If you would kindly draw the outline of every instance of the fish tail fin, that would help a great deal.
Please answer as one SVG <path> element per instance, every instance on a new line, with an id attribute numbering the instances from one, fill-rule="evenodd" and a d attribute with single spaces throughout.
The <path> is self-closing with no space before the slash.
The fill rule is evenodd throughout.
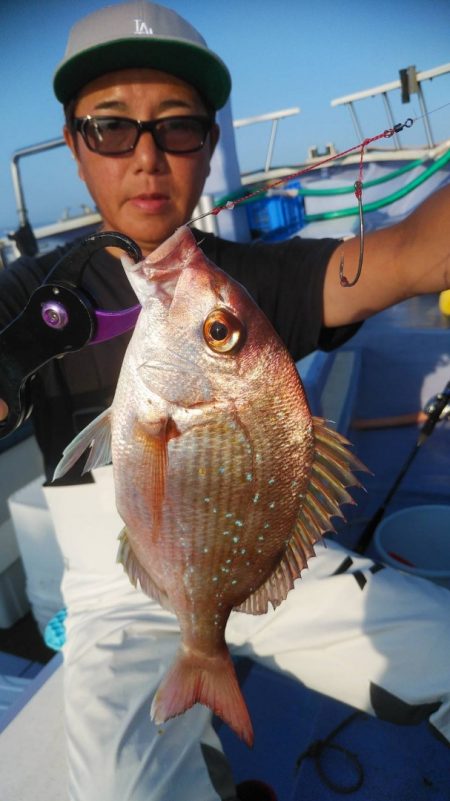
<path id="1" fill-rule="evenodd" d="M 232 661 L 228 653 L 221 652 L 219 656 L 207 657 L 203 654 L 195 654 L 186 649 L 180 649 L 174 662 L 156 692 L 151 709 L 151 717 L 157 725 L 184 712 L 196 703 L 200 703 L 208 707 L 226 723 L 250 748 L 253 744 L 253 729 L 248 710 L 240 690 Z"/>

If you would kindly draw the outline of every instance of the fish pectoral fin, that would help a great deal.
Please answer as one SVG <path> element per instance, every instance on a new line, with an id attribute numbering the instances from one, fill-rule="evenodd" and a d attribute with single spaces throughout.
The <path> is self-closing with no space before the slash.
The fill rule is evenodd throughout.
<path id="1" fill-rule="evenodd" d="M 354 474 L 352 470 L 368 471 L 366 467 L 350 450 L 348 441 L 341 435 L 327 426 L 322 418 L 313 417 L 315 444 L 315 456 L 312 465 L 309 484 L 292 535 L 281 560 L 269 578 L 235 610 L 252 614 L 262 614 L 268 611 L 269 603 L 275 608 L 282 603 L 311 557 L 315 556 L 314 546 L 326 532 L 335 530 L 331 522 L 333 517 L 345 518 L 339 506 L 344 503 L 355 504 L 353 498 L 345 488 L 349 486 L 362 486 Z"/>
<path id="2" fill-rule="evenodd" d="M 173 420 L 169 417 L 160 421 L 157 425 L 140 421 L 136 423 L 134 430 L 134 437 L 142 442 L 142 470 L 146 477 L 146 482 L 151 489 L 152 531 L 152 537 L 157 538 L 159 531 L 166 486 L 168 463 L 168 440 L 180 435 Z"/>
<path id="3" fill-rule="evenodd" d="M 116 562 L 122 564 L 131 582 L 135 588 L 138 582 L 144 593 L 157 602 L 166 609 L 173 611 L 167 595 L 164 591 L 159 588 L 155 581 L 151 578 L 134 553 L 130 544 L 127 530 L 124 526 L 119 536 L 119 547 Z"/>
<path id="4" fill-rule="evenodd" d="M 111 463 L 111 407 L 99 415 L 80 432 L 65 449 L 62 457 L 56 468 L 53 477 L 53 481 L 65 475 L 73 466 L 78 460 L 87 448 L 91 448 L 90 452 L 83 470 L 83 474 L 97 467 Z"/>
<path id="5" fill-rule="evenodd" d="M 157 725 L 184 712 L 196 703 L 200 703 L 208 707 L 235 731 L 235 732 L 250 748 L 253 743 L 253 729 L 248 710 L 241 692 L 231 658 L 225 649 L 216 656 L 207 656 L 182 647 L 178 652 L 175 660 L 159 687 L 154 697 L 151 708 L 151 716 Z"/>

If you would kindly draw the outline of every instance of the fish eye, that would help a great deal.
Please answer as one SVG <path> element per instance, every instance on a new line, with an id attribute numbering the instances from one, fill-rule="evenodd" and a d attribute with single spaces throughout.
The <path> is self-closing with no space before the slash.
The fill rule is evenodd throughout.
<path id="1" fill-rule="evenodd" d="M 238 318 L 227 309 L 219 308 L 211 311 L 203 323 L 203 334 L 206 343 L 211 350 L 218 353 L 229 353 L 235 350 L 242 344 L 244 336 L 244 327 Z"/>

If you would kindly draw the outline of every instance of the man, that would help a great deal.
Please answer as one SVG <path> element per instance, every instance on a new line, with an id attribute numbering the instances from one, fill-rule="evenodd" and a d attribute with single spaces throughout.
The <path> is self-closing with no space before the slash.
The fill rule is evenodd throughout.
<path id="1" fill-rule="evenodd" d="M 197 706 L 159 729 L 149 720 L 150 700 L 179 642 L 176 618 L 134 589 L 113 560 L 121 522 L 116 515 L 109 467 L 83 477 L 77 464 L 62 485 L 45 488 L 67 567 L 63 588 L 69 613 L 65 663 L 65 694 L 71 801 L 213 801 L 238 798 L 207 709 Z M 137 242 L 147 255 L 193 215 L 219 134 L 213 115 L 227 100 L 231 84 L 227 68 L 189 24 L 169 10 L 146 2 L 134 2 L 97 11 L 73 28 L 65 57 L 55 75 L 54 89 L 66 112 L 65 138 L 77 162 L 78 169 L 103 217 L 103 228 L 122 231 Z M 258 618 L 236 614 L 231 617 L 226 636 L 235 653 L 245 654 L 290 673 L 311 686 L 374 713 L 380 693 L 416 708 L 426 705 L 434 726 L 450 740 L 450 644 L 448 633 L 449 593 L 389 570 L 371 576 L 371 592 L 391 598 L 390 611 L 385 621 L 363 619 L 350 605 L 343 608 L 336 601 L 350 575 L 332 576 L 344 556 L 342 550 L 330 544 L 277 611 Z M 367 316 L 416 293 L 438 291 L 449 286 L 449 242 L 444 221 L 450 206 L 449 188 L 438 193 L 399 226 L 367 235 L 362 278 L 352 290 L 340 287 L 338 263 L 357 264 L 358 242 L 292 240 L 275 246 L 230 244 L 208 235 L 197 235 L 206 254 L 250 290 L 296 359 L 318 347 L 331 348 L 346 340 Z M 128 335 L 51 363 L 34 382 L 35 426 L 49 481 L 64 447 L 85 424 L 111 403 Z M 58 258 L 62 251 L 44 257 L 20 260 L 1 277 L 0 326 L 12 319 Z M 84 284 L 103 308 L 124 308 L 136 302 L 114 251 L 93 257 Z M 410 654 L 390 635 L 388 649 L 377 649 L 383 630 L 395 631 L 406 630 Z M 432 672 L 423 661 L 430 641 L 437 643 Z M 345 625 L 345 638 L 329 636 L 336 618 Z M 382 689 L 377 684 L 386 660 L 390 667 Z M 367 568 L 371 561 L 355 558 L 355 569 Z M 326 630 L 317 625 L 318 609 Z"/>

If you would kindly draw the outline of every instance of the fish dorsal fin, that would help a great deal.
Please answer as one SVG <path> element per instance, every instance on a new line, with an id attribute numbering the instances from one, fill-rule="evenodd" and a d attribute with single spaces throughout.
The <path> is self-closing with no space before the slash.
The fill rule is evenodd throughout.
<path id="1" fill-rule="evenodd" d="M 168 599 L 167 594 L 157 586 L 155 582 L 145 570 L 134 553 L 130 544 L 126 527 L 124 527 L 119 536 L 119 547 L 116 562 L 122 564 L 133 586 L 136 587 L 138 583 L 145 594 L 157 601 L 163 608 L 173 611 Z"/>
<path id="2" fill-rule="evenodd" d="M 314 544 L 321 540 L 325 532 L 334 530 L 331 520 L 334 516 L 344 517 L 340 508 L 341 503 L 356 503 L 345 488 L 349 486 L 362 487 L 352 470 L 368 470 L 349 449 L 349 442 L 341 435 L 327 426 L 325 420 L 313 416 L 313 424 L 315 440 L 315 455 L 311 470 L 310 481 L 304 497 L 295 528 L 282 559 L 270 577 L 235 610 L 252 614 L 262 614 L 268 611 L 269 603 L 275 608 L 282 603 L 307 564 L 308 559 L 315 555 Z"/>
<path id="3" fill-rule="evenodd" d="M 111 463 L 111 408 L 108 408 L 97 417 L 80 432 L 64 450 L 63 455 L 54 472 L 53 480 L 60 478 L 68 472 L 78 460 L 87 448 L 92 447 L 82 473 L 88 472 L 93 469 Z"/>

